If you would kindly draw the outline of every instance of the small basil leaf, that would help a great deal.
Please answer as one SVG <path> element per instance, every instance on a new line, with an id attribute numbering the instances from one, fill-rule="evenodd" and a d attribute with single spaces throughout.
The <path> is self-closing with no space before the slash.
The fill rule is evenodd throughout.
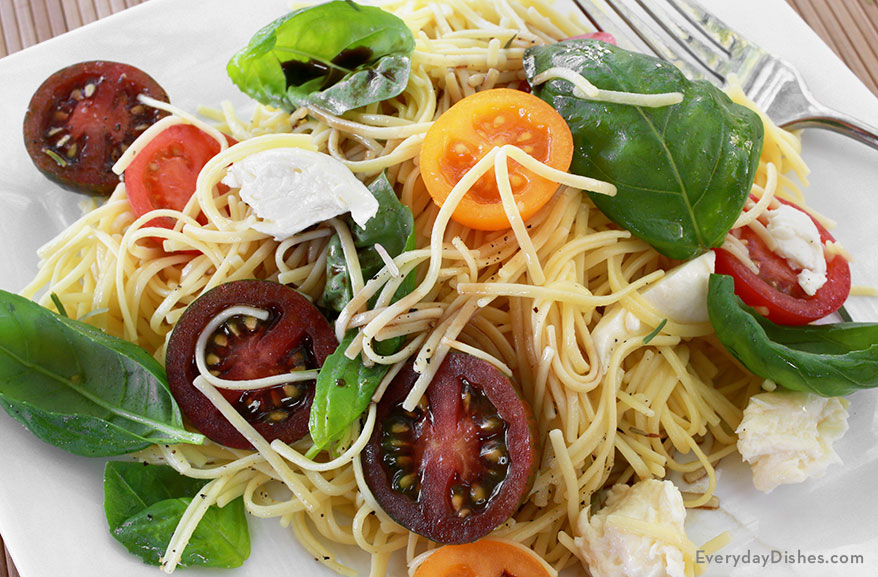
<path id="1" fill-rule="evenodd" d="M 554 66 L 571 69 L 602 89 L 640 93 L 682 92 L 683 102 L 669 107 L 651 108 L 587 100 L 574 96 L 571 82 L 557 79 L 533 87 L 534 93 L 552 105 L 568 123 L 574 138 L 574 155 L 571 172 L 612 182 L 619 190 L 615 197 L 589 193 L 592 200 L 608 217 L 671 258 L 688 259 L 720 244 L 739 214 L 752 186 L 763 142 L 763 124 L 757 114 L 732 102 L 725 93 L 706 81 L 690 82 L 677 68 L 658 59 L 628 51 L 600 41 L 580 39 L 527 49 L 523 61 L 528 80 Z"/>
<path id="2" fill-rule="evenodd" d="M 411 210 L 400 202 L 386 176 L 383 172 L 378 178 L 369 185 L 369 189 L 380 205 L 376 215 L 367 222 L 365 227 L 361 228 L 348 217 L 347 221 L 351 231 L 364 279 L 368 280 L 380 271 L 385 264 L 373 246 L 380 243 L 392 258 L 407 250 L 406 243 L 413 239 L 414 221 Z M 336 311 L 341 311 L 352 298 L 352 289 L 350 283 L 350 276 L 338 236 L 334 235 L 330 240 L 326 266 L 326 274 L 327 278 L 323 294 L 323 301 L 326 306 Z"/>
<path id="3" fill-rule="evenodd" d="M 389 369 L 390 365 L 374 364 L 369 367 L 365 366 L 360 355 L 353 359 L 348 359 L 343 353 L 357 335 L 357 330 L 350 330 L 334 353 L 327 358 L 318 376 L 309 421 L 309 429 L 314 445 L 309 455 L 313 455 L 334 442 L 345 433 L 350 426 L 367 408 L 373 394 Z M 399 347 L 401 339 L 393 339 Z M 386 351 L 389 354 L 396 351 Z"/>
<path id="4" fill-rule="evenodd" d="M 319 373 L 309 419 L 309 429 L 314 445 L 309 453 L 311 457 L 324 448 L 337 441 L 366 409 L 376 388 L 389 370 L 389 366 L 377 364 L 370 367 L 365 366 L 360 355 L 351 360 L 343 354 L 356 335 L 356 330 L 348 332 L 336 351 L 326 359 Z M 385 265 L 373 247 L 380 242 L 392 258 L 415 248 L 414 226 L 411 211 L 399 201 L 383 173 L 369 188 L 379 202 L 379 212 L 361 228 L 350 224 L 364 277 L 371 278 Z M 335 256 L 330 245 L 330 255 L 327 262 L 327 282 L 323 297 L 326 304 L 340 312 L 351 298 L 350 278 L 337 236 L 330 241 L 338 243 Z M 404 336 L 374 343 L 376 353 L 388 356 L 398 351 L 405 342 Z M 410 273 L 403 281 L 393 297 L 394 302 L 412 291 L 416 283 L 415 275 Z"/>
<path id="5" fill-rule="evenodd" d="M 401 19 L 377 7 L 363 6 L 351 2 L 337 1 L 298 10 L 276 20 L 257 32 L 246 47 L 233 56 L 226 68 L 230 78 L 244 92 L 263 104 L 289 109 L 305 106 L 314 106 L 335 114 L 391 98 L 401 93 L 407 85 L 414 43 L 412 33 Z"/>
<path id="6" fill-rule="evenodd" d="M 813 392 L 823 396 L 843 396 L 861 389 L 878 387 L 878 323 L 843 323 L 824 325 L 785 326 L 777 325 L 766 319 L 744 304 L 734 293 L 734 282 L 731 276 L 712 275 L 709 282 L 708 307 L 711 322 L 718 338 L 729 352 L 754 374 L 772 381 L 788 389 Z"/>
<path id="7" fill-rule="evenodd" d="M 25 298 L 0 290 L 0 403 L 7 412 L 42 440 L 72 453 L 87 456 L 110 456 L 133 452 L 157 443 L 203 443 L 204 436 L 184 430 L 179 409 L 168 388 L 164 369 L 152 356 L 136 345 L 108 335 L 93 326 L 54 313 Z"/>
<path id="8" fill-rule="evenodd" d="M 111 534 L 131 552 L 148 564 L 159 565 L 174 531 L 188 506 L 206 481 L 186 478 L 169 467 L 127 462 L 111 462 L 106 465 L 104 478 L 105 510 Z M 250 540 L 243 500 L 239 497 L 223 507 L 211 506 L 199 523 L 183 553 L 180 565 L 185 567 L 198 566 L 231 568 L 240 566 L 250 555 Z"/>

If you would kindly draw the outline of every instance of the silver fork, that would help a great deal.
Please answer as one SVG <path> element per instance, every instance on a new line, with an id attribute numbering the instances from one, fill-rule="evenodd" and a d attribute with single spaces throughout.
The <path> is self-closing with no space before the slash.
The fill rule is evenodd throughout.
<path id="1" fill-rule="evenodd" d="M 613 33 L 620 46 L 646 53 L 651 53 L 676 65 L 691 79 L 706 79 L 720 86 L 725 85 L 731 75 L 737 75 L 746 95 L 777 124 L 788 129 L 812 127 L 831 130 L 878 149 L 878 128 L 821 104 L 812 95 L 798 71 L 790 64 L 766 52 L 734 31 L 692 0 L 573 0 L 579 8 L 597 29 Z"/>

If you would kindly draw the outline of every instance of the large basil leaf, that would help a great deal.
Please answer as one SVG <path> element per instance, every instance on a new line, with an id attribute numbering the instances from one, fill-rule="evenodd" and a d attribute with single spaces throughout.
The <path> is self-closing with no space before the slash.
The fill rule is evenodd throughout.
<path id="1" fill-rule="evenodd" d="M 575 97 L 570 81 L 556 79 L 534 87 L 534 93 L 554 106 L 567 122 L 575 140 L 571 172 L 612 182 L 619 190 L 615 197 L 589 193 L 593 201 L 608 217 L 671 258 L 687 259 L 721 243 L 742 209 L 753 182 L 762 146 L 764 126 L 757 114 L 732 102 L 722 91 L 706 81 L 691 82 L 676 68 L 658 59 L 628 51 L 596 40 L 569 40 L 557 44 L 528 48 L 523 59 L 528 80 L 553 66 L 571 69 L 602 89 L 640 93 L 682 92 L 684 99 L 677 105 L 653 108 L 593 101 Z"/>
<path id="2" fill-rule="evenodd" d="M 0 290 L 0 403 L 7 412 L 42 440 L 72 453 L 88 456 L 110 456 L 133 452 L 157 443 L 203 443 L 204 436 L 184 430 L 179 409 L 168 388 L 164 369 L 152 356 L 132 343 L 110 336 L 87 324 L 58 315 L 25 298 Z"/>
<path id="3" fill-rule="evenodd" d="M 205 484 L 204 480 L 192 479 L 182 476 L 169 467 L 127 462 L 109 462 L 104 472 L 105 511 L 111 534 L 131 552 L 148 564 L 159 565 L 174 531 L 187 507 Z M 239 567 L 250 555 L 250 540 L 243 500 L 239 497 L 223 507 L 211 506 L 199 523 L 182 555 L 181 566 Z"/>
<path id="4" fill-rule="evenodd" d="M 405 247 L 408 242 L 413 243 L 414 220 L 410 209 L 401 203 L 383 172 L 378 178 L 369 185 L 369 189 L 380 205 L 376 215 L 367 222 L 365 227 L 361 228 L 348 217 L 347 221 L 350 228 L 364 279 L 369 280 L 383 268 L 384 262 L 373 246 L 380 243 L 392 258 L 415 246 Z M 330 240 L 326 269 L 327 278 L 322 298 L 325 305 L 336 311 L 341 311 L 352 298 L 350 276 L 339 238 L 335 234 Z"/>
<path id="5" fill-rule="evenodd" d="M 401 93 L 407 85 L 414 46 L 413 35 L 401 19 L 376 7 L 358 5 L 353 2 L 336 1 L 298 10 L 276 20 L 257 32 L 246 47 L 234 55 L 226 67 L 230 78 L 241 90 L 261 103 L 287 109 L 314 106 L 335 114 L 391 98 Z"/>
<path id="6" fill-rule="evenodd" d="M 813 392 L 825 396 L 842 396 L 861 389 L 878 387 L 878 323 L 843 323 L 823 325 L 786 326 L 774 324 L 743 303 L 734 293 L 734 280 L 730 276 L 712 275 L 709 282 L 708 305 L 710 319 L 717 336 L 727 350 L 754 374 L 769 379 L 788 389 Z"/>

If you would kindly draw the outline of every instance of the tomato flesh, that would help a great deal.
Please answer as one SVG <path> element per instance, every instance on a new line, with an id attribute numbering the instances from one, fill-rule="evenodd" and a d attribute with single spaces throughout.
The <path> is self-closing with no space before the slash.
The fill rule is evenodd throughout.
<path id="1" fill-rule="evenodd" d="M 198 430 L 216 442 L 234 448 L 248 449 L 252 446 L 192 384 L 199 373 L 195 358 L 197 341 L 209 322 L 223 311 L 234 306 L 249 306 L 268 312 L 266 321 L 244 314 L 232 315 L 208 336 L 204 353 L 205 366 L 214 376 L 229 380 L 249 380 L 302 370 L 319 368 L 338 345 L 329 323 L 312 304 L 292 288 L 269 281 L 243 280 L 224 284 L 210 291 L 192 303 L 180 318 L 170 337 L 166 358 L 166 369 L 170 388 L 183 413 Z M 307 433 L 309 412 L 314 393 L 314 381 L 300 381 L 260 389 L 243 391 L 218 389 L 236 410 L 268 441 L 279 439 L 289 444 Z"/>
<path id="2" fill-rule="evenodd" d="M 514 145 L 544 164 L 563 171 L 569 168 L 573 152 L 572 136 L 566 122 L 551 106 L 532 94 L 512 89 L 493 89 L 476 93 L 461 100 L 440 116 L 428 132 L 421 149 L 420 162 L 422 177 L 429 193 L 438 205 L 442 205 L 453 188 L 470 169 L 493 148 L 508 144 Z M 494 172 L 492 168 L 477 181 L 459 203 L 452 216 L 455 221 L 475 229 L 489 231 L 509 228 L 510 224 L 502 204 Z M 559 185 L 531 172 L 513 160 L 508 160 L 509 182 L 519 211 L 525 220 L 537 212 L 554 194 Z"/>
<path id="3" fill-rule="evenodd" d="M 421 404 L 413 411 L 403 410 L 402 403 L 418 376 L 409 365 L 396 377 L 379 404 L 376 428 L 363 453 L 364 475 L 377 501 L 392 518 L 410 530 L 440 543 L 469 543 L 484 536 L 511 516 L 526 496 L 537 462 L 537 448 L 529 407 L 517 394 L 510 381 L 489 363 L 464 354 L 452 353 L 446 359 L 435 376 Z"/>
<path id="4" fill-rule="evenodd" d="M 141 94 L 167 102 L 168 96 L 158 83 L 141 70 L 126 64 L 104 61 L 90 61 L 72 65 L 52 74 L 34 93 L 25 115 L 24 136 L 27 150 L 38 169 L 61 185 L 78 191 L 110 195 L 120 178 L 110 169 L 126 148 L 146 129 L 167 113 L 143 105 L 136 98 Z"/>
<path id="5" fill-rule="evenodd" d="M 207 162 L 221 150 L 217 140 L 193 125 L 177 124 L 165 129 L 147 144 L 135 157 L 125 171 L 126 192 L 135 215 L 140 216 L 153 210 L 165 208 L 182 211 L 195 191 L 198 174 Z M 168 216 L 151 220 L 147 225 L 173 228 L 176 221 Z M 234 140 L 227 138 L 232 145 Z"/>
<path id="6" fill-rule="evenodd" d="M 763 313 L 772 322 L 785 325 L 802 325 L 827 316 L 842 306 L 849 295 L 851 282 L 849 264 L 842 256 L 836 255 L 827 259 L 827 281 L 814 295 L 808 296 L 798 283 L 797 274 L 784 258 L 771 251 L 755 232 L 746 226 L 732 232 L 746 245 L 751 259 L 759 268 L 758 275 L 754 273 L 730 253 L 722 249 L 716 249 L 716 272 L 734 277 L 735 292 L 745 303 Z M 816 226 L 823 244 L 835 239 L 816 219 L 811 218 Z M 794 204 L 778 199 L 782 203 L 797 208 Z"/>

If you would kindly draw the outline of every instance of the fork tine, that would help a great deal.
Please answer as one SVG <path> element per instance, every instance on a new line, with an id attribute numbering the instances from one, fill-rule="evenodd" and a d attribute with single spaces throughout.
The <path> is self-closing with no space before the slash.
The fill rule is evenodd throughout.
<path id="1" fill-rule="evenodd" d="M 664 0 L 669 4 L 696 30 L 717 50 L 722 52 L 725 56 L 710 65 L 720 76 L 727 77 L 733 73 L 743 77 L 748 75 L 755 63 L 766 54 L 763 50 L 738 34 L 717 17 L 707 11 L 694 0 Z"/>
<path id="2" fill-rule="evenodd" d="M 689 77 L 695 79 L 706 78 L 714 78 L 710 68 L 706 66 L 685 49 L 684 45 L 675 40 L 675 36 L 664 27 L 653 11 L 623 1 L 617 0 L 591 0 L 591 4 L 600 10 L 602 5 L 609 8 L 605 13 L 615 16 L 615 28 L 605 27 L 614 33 L 621 28 L 639 41 L 639 51 L 653 54 L 676 65 Z"/>
<path id="3" fill-rule="evenodd" d="M 656 25 L 662 28 L 694 62 L 695 67 L 705 70 L 707 79 L 714 78 L 721 83 L 725 83 L 725 77 L 721 70 L 724 64 L 729 58 L 729 52 L 723 47 L 713 42 L 711 38 L 705 34 L 699 25 L 686 16 L 672 0 L 666 0 L 669 6 L 668 10 L 658 9 L 658 2 L 653 1 L 635 0 L 642 10 L 652 18 Z"/>

